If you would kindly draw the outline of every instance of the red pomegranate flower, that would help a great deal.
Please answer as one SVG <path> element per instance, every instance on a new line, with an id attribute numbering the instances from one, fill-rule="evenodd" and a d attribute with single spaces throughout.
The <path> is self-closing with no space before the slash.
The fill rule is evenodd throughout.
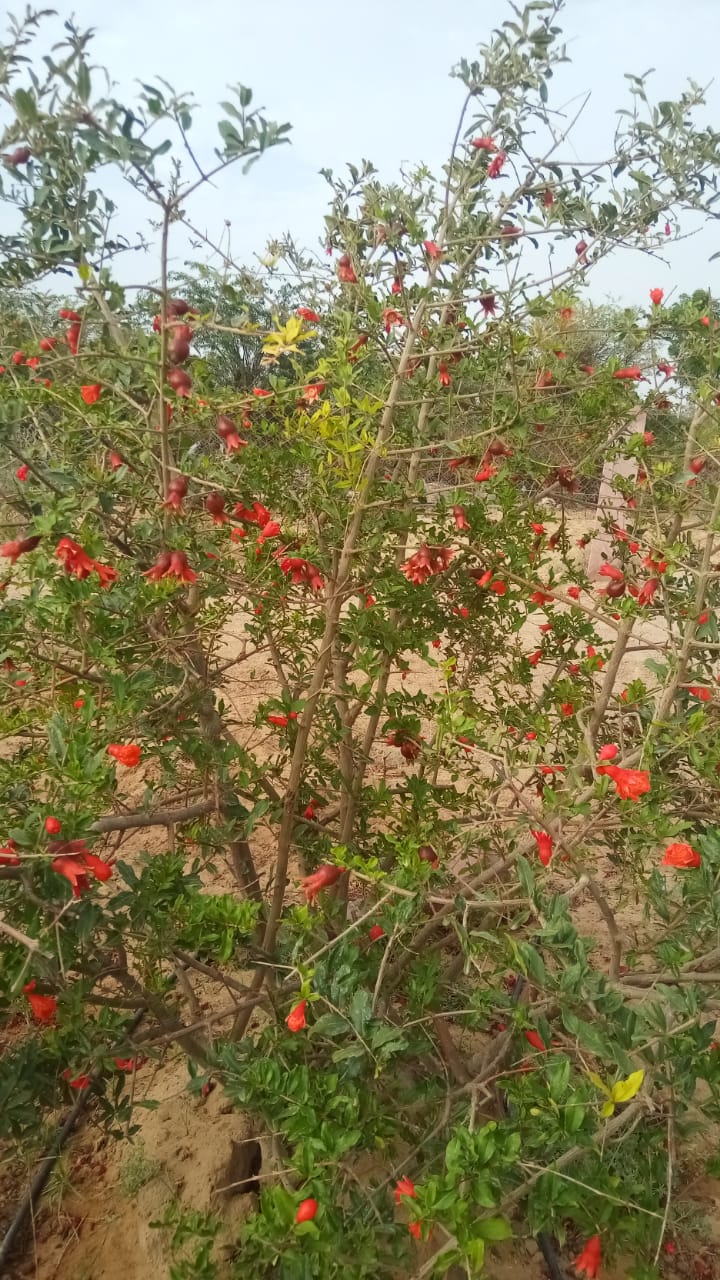
<path id="1" fill-rule="evenodd" d="M 457 504 L 452 507 L 452 512 L 457 530 L 462 531 L 471 530 L 471 526 L 467 519 L 464 506 Z"/>
<path id="2" fill-rule="evenodd" d="M 0 546 L 0 558 L 10 558 L 11 564 L 15 564 L 20 556 L 34 549 L 38 545 L 41 540 L 41 535 L 33 535 L 28 538 L 6 542 Z"/>
<path id="3" fill-rule="evenodd" d="M 423 244 L 427 254 L 432 259 L 438 259 L 442 256 L 442 251 L 434 240 L 425 240 Z"/>
<path id="4" fill-rule="evenodd" d="M 51 862 L 51 868 L 57 873 L 64 876 L 71 883 L 73 898 L 80 898 L 82 892 L 90 890 L 90 875 L 101 881 L 109 879 L 112 874 L 112 867 L 101 859 L 83 848 L 75 853 L 58 853 Z M 84 841 L 69 841 L 67 842 L 57 842 L 61 848 L 70 849 L 75 846 L 84 846 Z"/>
<path id="5" fill-rule="evenodd" d="M 385 936 L 385 931 L 380 924 L 375 924 L 369 929 L 368 934 L 370 941 L 374 942 Z"/>
<path id="6" fill-rule="evenodd" d="M 228 521 L 228 517 L 224 510 L 225 504 L 225 499 L 222 494 L 216 492 L 212 492 L 205 498 L 205 508 L 212 516 L 214 524 L 220 525 Z"/>
<path id="7" fill-rule="evenodd" d="M 294 1033 L 296 1033 L 304 1029 L 307 1024 L 305 1012 L 307 1002 L 304 998 L 293 1008 L 285 1020 L 289 1030 Z"/>
<path id="8" fill-rule="evenodd" d="M 445 363 L 442 360 L 439 364 L 438 369 L 439 382 L 441 386 L 446 387 L 451 385 L 451 376 Z"/>
<path id="9" fill-rule="evenodd" d="M 269 520 L 263 525 L 257 542 L 257 550 L 258 554 L 266 540 L 281 536 L 281 527 L 278 521 L 274 520 Z"/>
<path id="10" fill-rule="evenodd" d="M 553 855 L 553 837 L 548 833 L 541 830 L 532 830 L 531 833 L 537 842 L 538 848 L 538 855 L 543 866 L 548 866 Z"/>
<path id="11" fill-rule="evenodd" d="M 416 1198 L 416 1189 L 414 1184 L 409 1177 L 405 1176 L 399 1180 L 394 1189 L 394 1197 L 396 1205 L 400 1204 L 403 1198 Z"/>
<path id="12" fill-rule="evenodd" d="M 315 903 L 320 892 L 336 883 L 344 869 L 335 865 L 326 864 L 321 866 L 313 873 L 303 878 L 301 885 L 307 901 L 310 905 Z"/>
<path id="13" fill-rule="evenodd" d="M 613 372 L 613 378 L 619 380 L 632 381 L 641 380 L 643 376 L 640 367 L 636 365 L 627 367 L 621 368 Z"/>
<path id="14" fill-rule="evenodd" d="M 349 253 L 343 253 L 338 262 L 338 280 L 343 283 L 353 284 L 357 283 L 358 279 L 353 267 Z"/>
<path id="15" fill-rule="evenodd" d="M 683 842 L 676 842 L 669 845 L 665 851 L 661 865 L 684 869 L 699 868 L 702 862 L 700 854 L 688 844 Z"/>
<path id="16" fill-rule="evenodd" d="M 297 310 L 298 315 L 309 323 L 320 323 L 320 316 L 314 311 L 305 307 L 298 307 Z"/>
<path id="17" fill-rule="evenodd" d="M 593 1280 L 597 1277 L 601 1262 L 601 1244 L 599 1235 L 595 1235 L 589 1239 L 581 1252 L 575 1259 L 573 1264 L 578 1273 L 585 1276 L 589 1280 Z"/>
<path id="18" fill-rule="evenodd" d="M 455 552 L 451 548 L 441 547 L 431 547 L 426 544 L 422 544 L 416 553 L 407 560 L 400 568 L 410 582 L 416 585 L 424 583 L 429 577 L 447 570 Z"/>
<path id="19" fill-rule="evenodd" d="M 188 482 L 187 477 L 179 474 L 172 477 L 169 483 L 166 501 L 161 505 L 165 508 L 179 512 L 183 512 L 183 501 L 188 491 Z"/>
<path id="20" fill-rule="evenodd" d="M 78 322 L 70 325 L 66 332 L 66 339 L 70 352 L 73 356 L 77 356 L 78 352 L 81 328 L 81 324 Z"/>
<path id="21" fill-rule="evenodd" d="M 295 1223 L 301 1223 L 313 1220 L 317 1214 L 318 1208 L 318 1202 L 313 1198 L 307 1198 L 299 1204 L 295 1217 Z"/>
<path id="22" fill-rule="evenodd" d="M 305 583 L 314 591 L 322 590 L 325 584 L 319 570 L 306 559 L 299 557 L 283 557 L 279 562 L 280 569 L 286 575 L 290 575 L 293 584 Z"/>
<path id="23" fill-rule="evenodd" d="M 158 557 L 154 565 L 143 574 L 151 581 L 158 581 L 163 578 L 174 577 L 179 581 L 194 583 L 198 576 L 191 568 L 188 563 L 186 553 L 182 551 L 164 551 Z"/>
<path id="24" fill-rule="evenodd" d="M 83 400 L 87 405 L 91 405 L 97 402 L 100 397 L 102 388 L 101 384 L 81 385 L 81 396 Z"/>
<path id="25" fill-rule="evenodd" d="M 35 991 L 36 983 L 34 979 L 23 986 L 23 992 L 26 996 L 31 1008 L 34 1020 L 39 1023 L 49 1024 L 55 1020 L 57 1009 L 57 998 L 51 995 L 43 995 Z"/>
<path id="26" fill-rule="evenodd" d="M 547 1052 L 547 1047 L 537 1031 L 533 1029 L 529 1029 L 524 1032 L 525 1038 L 531 1046 L 541 1052 Z"/>
<path id="27" fill-rule="evenodd" d="M 252 523 L 256 524 L 262 528 L 271 520 L 271 513 L 261 502 L 254 501 L 250 510 L 239 503 L 234 506 L 234 515 L 239 519 L 243 520 L 248 523 Z"/>
<path id="28" fill-rule="evenodd" d="M 664 289 L 656 287 L 650 290 L 650 298 L 653 305 L 658 306 L 661 304 L 664 296 Z"/>
<path id="29" fill-rule="evenodd" d="M 488 166 L 487 174 L 490 179 L 494 179 L 500 176 L 507 158 L 506 152 L 499 151 L 490 162 Z"/>
<path id="30" fill-rule="evenodd" d="M 136 744 L 110 744 L 107 748 L 107 753 L 124 766 L 130 768 L 136 767 L 139 763 L 141 758 L 141 747 Z"/>
<path id="31" fill-rule="evenodd" d="M 23 464 L 17 468 L 15 475 L 18 481 L 23 482 L 27 480 L 29 473 L 29 468 L 28 464 Z"/>
<path id="32" fill-rule="evenodd" d="M 482 150 L 490 152 L 495 152 L 497 148 L 492 137 L 484 135 L 471 139 L 470 146 L 477 150 Z"/>
<path id="33" fill-rule="evenodd" d="M 652 603 L 655 594 L 661 585 L 660 579 L 656 577 L 647 580 L 639 592 L 637 598 L 639 605 L 644 605 Z"/>
<path id="34" fill-rule="evenodd" d="M 182 398 L 186 398 L 190 397 L 192 388 L 192 379 L 183 369 L 177 368 L 171 368 L 166 375 L 166 381 L 175 392 L 178 397 Z"/>
<path id="35" fill-rule="evenodd" d="M 651 790 L 649 771 L 628 769 L 613 765 L 602 765 L 597 768 L 597 773 L 610 776 L 615 785 L 617 794 L 621 798 L 637 802 L 641 796 Z"/>
<path id="36" fill-rule="evenodd" d="M 619 749 L 617 745 L 612 743 L 604 745 L 598 754 L 598 762 L 610 761 L 616 758 Z"/>
<path id="37" fill-rule="evenodd" d="M 110 566 L 103 565 L 88 555 L 81 546 L 68 537 L 62 537 L 56 549 L 56 557 L 61 560 L 67 572 L 72 574 L 80 580 L 85 580 L 92 572 L 96 573 L 103 588 L 111 585 L 118 577 L 117 570 Z"/>
<path id="38" fill-rule="evenodd" d="M 386 334 L 389 334 L 392 327 L 398 325 L 404 325 L 404 319 L 401 312 L 392 308 L 385 308 L 383 314 L 384 329 Z"/>
<path id="39" fill-rule="evenodd" d="M 225 442 L 228 454 L 247 445 L 247 441 L 242 440 L 239 435 L 235 422 L 229 416 L 220 414 L 218 417 L 217 424 L 217 432 Z"/>

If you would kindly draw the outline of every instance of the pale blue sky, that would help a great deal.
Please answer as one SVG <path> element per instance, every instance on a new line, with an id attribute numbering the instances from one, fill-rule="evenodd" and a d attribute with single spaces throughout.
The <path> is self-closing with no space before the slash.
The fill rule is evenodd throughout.
<path id="1" fill-rule="evenodd" d="M 454 0 L 454 5 L 428 0 L 265 0 L 116 0 L 75 0 L 73 10 L 79 23 L 97 28 L 96 59 L 110 66 L 123 91 L 135 80 L 163 76 L 180 89 L 191 90 L 203 107 L 203 126 L 192 133 L 201 150 L 216 145 L 217 104 L 229 82 L 248 83 L 271 118 L 292 123 L 292 146 L 281 148 L 261 161 L 246 179 L 233 169 L 214 192 L 203 191 L 192 206 L 193 219 L 217 240 L 226 217 L 231 219 L 234 257 L 250 261 L 270 236 L 289 230 L 301 244 L 315 248 L 321 235 L 328 188 L 317 172 L 322 165 L 340 169 L 347 160 L 371 159 L 388 178 L 402 165 L 422 161 L 438 168 L 449 150 L 463 89 L 447 73 L 460 56 L 474 57 L 476 48 L 509 13 L 505 0 Z M 677 95 L 689 75 L 705 85 L 714 77 L 720 31 L 720 0 L 568 0 L 562 19 L 572 63 L 558 76 L 556 106 L 590 90 L 593 94 L 567 153 L 583 159 L 602 159 L 611 147 L 616 107 L 629 104 L 623 72 L 657 68 L 650 86 L 658 98 Z M 708 255 L 720 247 L 720 227 L 673 248 L 670 269 L 651 259 L 625 253 L 599 268 L 593 279 L 592 294 L 597 300 L 606 294 L 644 303 L 650 286 L 684 289 L 720 284 L 720 263 L 707 264 Z M 708 91 L 708 122 L 720 127 L 720 89 L 715 84 Z M 177 262 L 183 258 L 182 243 L 177 242 Z"/>

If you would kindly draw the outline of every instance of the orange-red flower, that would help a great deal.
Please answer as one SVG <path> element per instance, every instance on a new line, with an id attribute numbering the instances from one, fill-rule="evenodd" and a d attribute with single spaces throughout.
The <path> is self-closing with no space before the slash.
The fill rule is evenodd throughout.
<path id="1" fill-rule="evenodd" d="M 492 152 L 498 150 L 492 137 L 488 136 L 479 136 L 470 140 L 470 146 L 477 150 L 482 150 Z"/>
<path id="2" fill-rule="evenodd" d="M 619 750 L 617 745 L 613 743 L 608 743 L 602 747 L 598 755 L 598 760 L 600 762 L 613 760 L 617 755 Z"/>
<path id="3" fill-rule="evenodd" d="M 242 440 L 239 435 L 234 420 L 226 415 L 222 414 L 218 416 L 217 425 L 217 432 L 225 442 L 226 446 L 227 452 L 230 453 L 247 445 L 247 441 Z"/>
<path id="4" fill-rule="evenodd" d="M 441 361 L 439 364 L 438 369 L 439 381 L 441 386 L 446 387 L 451 385 L 451 376 L 445 363 Z"/>
<path id="5" fill-rule="evenodd" d="M 299 1032 L 307 1026 L 305 1011 L 307 1002 L 304 998 L 293 1008 L 285 1020 L 289 1030 L 294 1033 Z"/>
<path id="6" fill-rule="evenodd" d="M 392 308 L 385 308 L 383 314 L 384 327 L 386 334 L 389 334 L 392 327 L 396 325 L 404 325 L 404 319 L 401 312 Z"/>
<path id="7" fill-rule="evenodd" d="M 165 508 L 179 512 L 183 512 L 183 501 L 188 491 L 188 480 L 184 475 L 176 474 L 169 482 L 167 498 L 162 505 Z"/>
<path id="8" fill-rule="evenodd" d="M 533 1029 L 529 1029 L 524 1032 L 525 1038 L 531 1046 L 541 1052 L 547 1052 L 547 1047 L 537 1031 Z"/>
<path id="9" fill-rule="evenodd" d="M 637 802 L 641 796 L 651 790 L 649 771 L 629 769 L 613 765 L 600 765 L 597 769 L 597 774 L 610 776 L 615 785 L 617 794 L 621 798 Z"/>
<path id="10" fill-rule="evenodd" d="M 589 1239 L 581 1252 L 575 1259 L 573 1264 L 578 1274 L 583 1275 L 589 1280 L 593 1280 L 597 1277 L 601 1262 L 601 1244 L 599 1235 L 595 1235 Z"/>
<path id="11" fill-rule="evenodd" d="M 499 177 L 507 159 L 506 153 L 502 151 L 498 151 L 488 165 L 487 175 L 491 179 Z"/>
<path id="12" fill-rule="evenodd" d="M 369 929 L 368 934 L 369 939 L 373 942 L 385 936 L 385 931 L 380 924 L 375 924 Z"/>
<path id="13" fill-rule="evenodd" d="M 34 979 L 23 986 L 23 991 L 31 1007 L 34 1020 L 39 1023 L 52 1023 L 56 1017 L 57 1007 L 57 998 L 51 995 L 43 995 L 35 991 L 36 983 Z"/>
<path id="14" fill-rule="evenodd" d="M 139 764 L 141 757 L 141 747 L 136 744 L 110 744 L 107 748 L 107 753 L 115 759 L 121 764 L 129 768 L 135 767 Z"/>
<path id="15" fill-rule="evenodd" d="M 628 381 L 633 380 L 637 381 L 642 379 L 642 370 L 636 365 L 634 366 L 624 367 L 613 372 L 613 378 L 617 380 L 623 380 Z"/>
<path id="16" fill-rule="evenodd" d="M 96 573 L 100 581 L 100 586 L 104 588 L 116 581 L 118 576 L 117 570 L 110 566 L 103 565 L 88 555 L 81 546 L 68 537 L 62 537 L 56 549 L 56 555 L 61 561 L 67 571 L 75 576 L 80 580 L 85 580 L 92 572 Z"/>
<path id="17" fill-rule="evenodd" d="M 49 848 L 54 855 L 50 867 L 59 874 L 65 876 L 71 884 L 74 897 L 79 898 L 82 892 L 90 889 L 89 875 L 93 876 L 100 881 L 107 881 L 112 875 L 112 866 L 90 852 L 84 839 L 50 841 Z"/>
<path id="18" fill-rule="evenodd" d="M 531 833 L 537 842 L 539 858 L 543 866 L 548 866 L 553 855 L 553 839 L 551 835 L 545 831 L 539 830 L 532 830 Z"/>
<path id="19" fill-rule="evenodd" d="M 702 862 L 700 854 L 687 843 L 678 842 L 668 845 L 660 865 L 684 869 L 699 868 Z"/>
<path id="20" fill-rule="evenodd" d="M 650 298 L 653 305 L 658 306 L 661 304 L 664 296 L 664 289 L 656 287 L 650 290 Z"/>
<path id="21" fill-rule="evenodd" d="M 401 570 L 411 583 L 418 585 L 424 583 L 429 577 L 447 570 L 455 552 L 451 548 L 441 547 L 431 547 L 426 544 L 422 544 L 416 553 L 412 556 L 401 566 Z"/>
<path id="22" fill-rule="evenodd" d="M 173 577 L 180 581 L 191 583 L 197 581 L 197 575 L 188 564 L 186 553 L 182 551 L 163 551 L 158 557 L 154 565 L 143 574 L 151 581 L 158 581 L 163 578 Z"/>
<path id="23" fill-rule="evenodd" d="M 461 531 L 470 530 L 471 526 L 467 519 L 464 507 L 459 504 L 455 504 L 452 509 L 452 513 L 455 521 L 456 528 Z"/>
<path id="24" fill-rule="evenodd" d="M 644 605 L 652 603 L 653 597 L 661 585 L 660 579 L 656 577 L 647 580 L 639 592 L 637 598 L 639 604 Z"/>
<path id="25" fill-rule="evenodd" d="M 297 314 L 303 319 L 310 323 L 320 323 L 320 316 L 314 311 L 305 307 L 297 307 Z"/>
<path id="26" fill-rule="evenodd" d="M 442 251 L 434 240 L 425 240 L 423 243 L 426 252 L 431 259 L 437 259 L 441 257 Z"/>
<path id="27" fill-rule="evenodd" d="M 214 524 L 222 524 L 228 521 L 228 517 L 224 510 L 225 504 L 225 499 L 222 494 L 216 492 L 212 492 L 205 498 L 205 508 L 212 516 Z"/>
<path id="28" fill-rule="evenodd" d="M 614 581 L 619 582 L 624 581 L 624 573 L 620 569 L 613 565 L 608 563 L 603 563 L 599 572 L 601 577 L 607 577 Z"/>
<path id="29" fill-rule="evenodd" d="M 338 278 L 340 282 L 353 284 L 357 282 L 357 276 L 354 270 L 349 254 L 343 253 L 338 262 Z"/>
<path id="30" fill-rule="evenodd" d="M 87 405 L 91 405 L 97 402 L 100 397 L 102 388 L 101 384 L 81 385 L 81 395 L 83 400 Z"/>
<path id="31" fill-rule="evenodd" d="M 239 503 L 234 506 L 234 515 L 239 519 L 243 520 L 247 523 L 252 523 L 256 524 L 262 528 L 271 520 L 271 512 L 260 502 L 254 501 L 250 510 Z"/>
<path id="32" fill-rule="evenodd" d="M 416 1189 L 414 1184 L 409 1177 L 405 1176 L 399 1180 L 394 1189 L 394 1197 L 396 1205 L 399 1205 L 404 1197 L 413 1199 L 416 1198 Z"/>
<path id="33" fill-rule="evenodd" d="M 265 523 L 258 538 L 257 547 L 258 553 L 266 540 L 277 537 L 281 535 L 281 528 L 279 522 L 275 520 L 270 520 Z"/>
<path id="34" fill-rule="evenodd" d="M 315 591 L 322 590 L 324 582 L 319 570 L 306 559 L 299 557 L 283 557 L 279 562 L 279 567 L 284 574 L 291 575 L 292 584 L 306 583 Z"/>
<path id="35" fill-rule="evenodd" d="M 480 468 L 473 478 L 476 483 L 485 483 L 494 477 L 497 473 L 497 468 L 488 462 Z"/>
<path id="36" fill-rule="evenodd" d="M 692 686 L 688 686 L 688 692 L 701 701 L 708 702 L 712 700 L 712 690 L 707 686 L 702 686 L 694 685 Z"/>
<path id="37" fill-rule="evenodd" d="M 27 480 L 29 473 L 29 468 L 28 464 L 22 464 L 15 472 L 15 476 L 20 482 L 24 482 Z"/>
<path id="38" fill-rule="evenodd" d="M 310 905 L 315 902 L 320 892 L 324 889 L 330 887 L 338 881 L 344 869 L 335 865 L 325 864 L 309 875 L 303 878 L 301 885 L 307 901 Z"/>
<path id="39" fill-rule="evenodd" d="M 67 1080 L 69 1085 L 72 1089 L 81 1091 L 86 1089 L 90 1086 L 91 1078 L 85 1072 L 73 1078 L 71 1069 L 67 1068 L 62 1072 L 63 1078 Z"/>
<path id="40" fill-rule="evenodd" d="M 41 540 L 41 535 L 33 535 L 28 538 L 6 542 L 0 546 L 0 557 L 10 559 L 11 563 L 15 564 L 18 558 L 22 555 L 34 549 L 38 545 Z"/>

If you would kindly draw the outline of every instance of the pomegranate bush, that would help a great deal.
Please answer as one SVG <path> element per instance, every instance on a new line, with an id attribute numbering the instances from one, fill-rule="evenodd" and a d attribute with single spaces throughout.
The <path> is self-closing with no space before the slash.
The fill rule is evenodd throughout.
<path id="1" fill-rule="evenodd" d="M 244 86 L 226 103 L 213 158 L 192 150 L 193 104 L 160 82 L 129 107 L 98 92 L 87 35 L 67 24 L 65 45 L 42 63 L 33 57 L 39 17 L 17 25 L 2 52 L 4 248 L 1 282 L 28 297 L 4 322 L 0 387 L 3 515 L 0 994 L 8 1034 L 0 1065 L 1 1133 L 25 1149 L 39 1138 L 42 1113 L 87 1090 L 96 1116 L 118 1134 L 134 1131 L 134 1072 L 174 1044 L 187 1055 L 190 1089 L 200 1095 L 215 1080 L 267 1137 L 261 1194 L 228 1259 L 206 1225 L 172 1275 L 312 1277 L 481 1274 L 487 1247 L 536 1234 L 547 1257 L 563 1251 L 590 1278 L 618 1251 L 636 1278 L 657 1276 L 688 1214 L 677 1200 L 693 1125 L 718 1119 L 720 1063 L 716 1050 L 719 747 L 715 728 L 720 493 L 715 465 L 720 344 L 713 300 L 695 293 L 669 305 L 661 288 L 603 335 L 602 363 L 587 364 L 576 316 L 597 263 L 618 248 L 657 253 L 682 230 L 683 213 L 713 210 L 720 137 L 695 123 L 700 91 L 652 106 L 641 78 L 605 162 L 567 165 L 570 122 L 548 108 L 553 73 L 564 58 L 555 3 L 534 0 L 456 72 L 462 109 L 447 167 L 385 186 L 369 165 L 333 176 L 324 260 L 275 244 L 268 268 L 284 285 L 238 323 L 175 292 L 169 265 L 192 221 L 192 193 L 231 164 L 250 165 L 288 133 L 256 111 Z M 144 288 L 157 307 L 147 325 L 117 274 L 128 248 L 103 187 L 107 165 L 146 198 L 160 261 Z M 257 381 L 210 372 L 228 334 L 236 338 Z M 585 499 L 614 461 L 599 529 Z M 49 326 L 34 284 L 67 289 Z M 234 702 L 237 675 L 249 673 L 253 707 Z M 210 1009 L 197 1006 L 197 982 L 213 987 Z M 239 268 L 212 244 L 226 274 Z"/>

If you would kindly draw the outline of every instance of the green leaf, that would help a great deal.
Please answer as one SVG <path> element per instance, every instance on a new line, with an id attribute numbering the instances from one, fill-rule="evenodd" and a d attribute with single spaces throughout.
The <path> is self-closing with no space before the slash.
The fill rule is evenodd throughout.
<path id="1" fill-rule="evenodd" d="M 34 124 L 38 119 L 38 112 L 36 103 L 32 94 L 24 89 L 20 88 L 15 91 L 13 100 L 17 114 L 22 123 Z"/>
<path id="2" fill-rule="evenodd" d="M 85 62 L 81 62 L 78 69 L 77 86 L 78 95 L 82 102 L 88 103 L 91 93 L 91 80 L 89 68 Z"/>
<path id="3" fill-rule="evenodd" d="M 324 1036 L 330 1039 L 348 1034 L 350 1029 L 348 1019 L 333 1012 L 327 1012 L 315 1020 L 307 1030 L 314 1036 Z"/>

